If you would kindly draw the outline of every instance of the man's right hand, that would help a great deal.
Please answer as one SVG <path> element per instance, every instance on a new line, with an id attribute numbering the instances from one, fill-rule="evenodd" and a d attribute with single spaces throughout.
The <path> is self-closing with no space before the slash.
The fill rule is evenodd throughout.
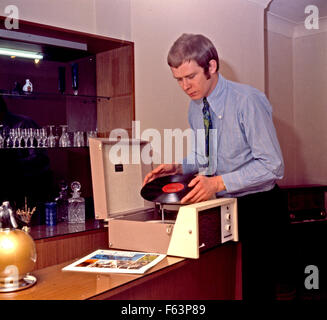
<path id="1" fill-rule="evenodd" d="M 160 177 L 170 175 L 178 174 L 182 174 L 183 172 L 182 165 L 180 164 L 162 164 L 155 168 L 154 170 L 147 174 L 143 182 L 143 186 L 153 180 Z"/>

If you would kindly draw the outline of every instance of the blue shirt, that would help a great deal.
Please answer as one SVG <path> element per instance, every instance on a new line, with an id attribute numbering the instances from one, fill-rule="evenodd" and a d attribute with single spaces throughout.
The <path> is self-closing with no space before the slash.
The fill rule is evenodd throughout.
<path id="1" fill-rule="evenodd" d="M 189 108 L 189 123 L 193 133 L 192 152 L 183 161 L 183 173 L 198 172 L 205 174 L 221 175 L 227 190 L 219 193 L 216 196 L 237 197 L 256 192 L 268 191 L 274 187 L 276 180 L 283 178 L 284 168 L 283 159 L 272 118 L 272 108 L 264 93 L 248 85 L 238 83 L 227 80 L 219 74 L 218 82 L 215 88 L 207 98 L 209 102 L 213 128 L 210 133 L 210 141 L 209 168 L 206 164 L 208 160 L 205 155 L 205 148 L 204 127 L 202 110 L 203 100 L 191 100 Z"/>

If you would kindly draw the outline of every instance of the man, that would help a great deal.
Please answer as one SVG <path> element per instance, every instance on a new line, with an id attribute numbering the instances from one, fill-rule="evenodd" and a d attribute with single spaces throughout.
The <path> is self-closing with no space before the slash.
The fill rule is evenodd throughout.
<path id="1" fill-rule="evenodd" d="M 195 137 L 192 153 L 180 164 L 162 164 L 145 177 L 144 184 L 161 176 L 173 174 L 184 174 L 192 172 L 199 174 L 188 185 L 194 188 L 181 200 L 182 204 L 204 201 L 216 196 L 231 197 L 238 197 L 239 234 L 242 245 L 243 283 L 243 299 L 274 299 L 276 263 L 283 240 L 279 237 L 286 224 L 286 213 L 283 208 L 282 195 L 275 181 L 283 177 L 284 166 L 283 159 L 273 123 L 271 106 L 264 94 L 252 87 L 227 80 L 219 73 L 219 60 L 217 51 L 211 41 L 202 35 L 184 34 L 175 41 L 169 52 L 167 60 L 173 75 L 182 89 L 191 99 L 189 110 L 189 122 Z"/>

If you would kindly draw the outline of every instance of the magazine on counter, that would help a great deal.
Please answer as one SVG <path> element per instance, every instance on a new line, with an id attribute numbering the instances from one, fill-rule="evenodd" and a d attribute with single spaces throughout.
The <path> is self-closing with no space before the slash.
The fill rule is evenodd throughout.
<path id="1" fill-rule="evenodd" d="M 140 274 L 145 273 L 149 269 L 161 261 L 167 255 L 155 253 L 149 253 L 125 251 L 109 250 L 103 250 L 99 249 L 77 261 L 61 269 L 65 271 L 94 272 L 99 273 L 129 273 Z"/>

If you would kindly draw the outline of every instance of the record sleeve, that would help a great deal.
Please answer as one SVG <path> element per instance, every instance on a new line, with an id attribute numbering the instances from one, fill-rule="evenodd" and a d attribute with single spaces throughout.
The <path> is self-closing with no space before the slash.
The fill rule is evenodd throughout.
<path id="1" fill-rule="evenodd" d="M 77 261 L 63 268 L 62 271 L 94 272 L 97 273 L 129 273 L 140 274 L 145 273 L 149 269 L 158 263 L 167 256 L 163 254 L 128 251 L 108 250 L 103 250 L 99 249 Z"/>

